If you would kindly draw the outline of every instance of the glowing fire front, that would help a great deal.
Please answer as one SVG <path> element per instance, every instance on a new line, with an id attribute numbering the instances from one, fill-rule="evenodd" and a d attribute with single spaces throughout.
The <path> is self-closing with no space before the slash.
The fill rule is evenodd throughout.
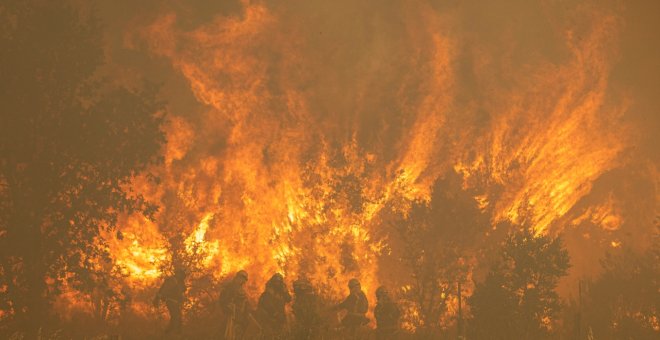
<path id="1" fill-rule="evenodd" d="M 350 49 L 335 50 L 333 46 L 346 37 L 343 31 L 323 38 L 304 31 L 305 22 L 259 4 L 246 4 L 242 15 L 219 17 L 188 32 L 177 28 L 177 15 L 167 14 L 131 38 L 138 41 L 147 41 L 152 54 L 167 60 L 184 77 L 194 97 L 203 107 L 194 114 L 172 114 L 166 127 L 168 143 L 163 147 L 164 165 L 152 171 L 161 178 L 158 184 L 137 178 L 135 185 L 147 198 L 161 206 L 154 223 L 132 215 L 120 229 L 123 237 L 110 236 L 115 264 L 124 270 L 127 281 L 151 287 L 165 274 L 172 261 L 172 239 L 181 238 L 183 254 L 199 257 L 199 266 L 216 280 L 223 280 L 242 268 L 250 273 L 249 293 L 254 300 L 266 281 L 275 272 L 283 273 L 288 283 L 304 276 L 314 283 L 322 296 L 336 302 L 346 294 L 348 279 L 358 277 L 371 300 L 378 285 L 399 282 L 379 262 L 389 252 L 388 235 L 384 231 L 392 213 L 405 215 L 412 202 L 429 200 L 434 182 L 452 172 L 460 173 L 463 189 L 474 192 L 474 204 L 496 224 L 505 221 L 534 226 L 537 233 L 558 232 L 567 222 L 589 219 L 607 229 L 616 229 L 620 222 L 614 201 L 570 217 L 570 209 L 591 191 L 592 181 L 619 164 L 619 156 L 629 143 L 625 127 L 617 124 L 626 111 L 627 100 L 607 100 L 609 76 L 617 27 L 616 17 L 603 12 L 589 16 L 589 29 L 579 33 L 564 27 L 565 58 L 559 63 L 539 61 L 516 70 L 511 61 L 467 45 L 454 33 L 452 14 L 439 14 L 419 4 L 401 5 L 404 22 L 398 32 L 381 32 L 364 41 L 357 40 Z M 470 72 L 478 98 L 465 100 L 458 72 L 457 55 L 469 54 L 475 61 Z M 498 76 L 488 70 L 502 68 L 510 74 L 510 88 L 498 88 Z M 448 285 L 448 313 L 456 313 L 456 296 Z M 416 319 L 417 306 L 404 307 L 408 319 Z M 469 123 L 482 116 L 484 127 Z M 360 50 L 357 43 L 367 43 L 370 47 Z M 405 293 L 406 285 L 391 288 Z"/>

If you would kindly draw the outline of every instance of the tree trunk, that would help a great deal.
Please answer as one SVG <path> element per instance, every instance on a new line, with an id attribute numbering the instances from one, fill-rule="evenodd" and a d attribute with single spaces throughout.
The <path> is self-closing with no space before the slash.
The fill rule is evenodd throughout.
<path id="1" fill-rule="evenodd" d="M 25 266 L 24 271 L 26 286 L 26 309 L 22 326 L 29 338 L 36 338 L 39 330 L 45 325 L 47 313 L 49 309 L 47 299 L 47 285 L 45 281 L 45 267 L 43 262 L 40 236 L 35 235 L 34 244 L 33 248 L 25 252 L 24 262 Z"/>
<path id="2" fill-rule="evenodd" d="M 12 193 L 12 199 L 14 204 L 9 222 L 9 236 L 12 241 L 10 245 L 13 249 L 8 251 L 22 261 L 22 266 L 13 270 L 11 274 L 18 282 L 14 297 L 16 304 L 15 312 L 19 327 L 26 333 L 26 339 L 36 339 L 39 330 L 44 324 L 48 309 L 47 301 L 46 267 L 44 260 L 43 236 L 41 230 L 44 198 L 25 186 L 18 185 L 19 181 L 9 182 Z"/>

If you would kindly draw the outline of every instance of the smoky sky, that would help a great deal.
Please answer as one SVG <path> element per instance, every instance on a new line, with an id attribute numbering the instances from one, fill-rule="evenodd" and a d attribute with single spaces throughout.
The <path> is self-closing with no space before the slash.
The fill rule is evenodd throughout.
<path id="1" fill-rule="evenodd" d="M 428 141 L 436 146 L 427 169 L 451 167 L 450 159 L 470 159 L 477 148 L 470 143 L 494 128 L 497 118 L 490 103 L 500 96 L 525 88 L 523 79 L 541 65 L 549 70 L 569 62 L 576 52 L 566 47 L 569 36 L 578 55 L 593 26 L 592 16 L 603 15 L 613 18 L 603 24 L 603 53 L 608 63 L 604 106 L 616 108 L 626 103 L 623 115 L 603 113 L 598 124 L 584 126 L 592 135 L 602 139 L 598 147 L 609 145 L 607 139 L 625 135 L 626 142 L 607 168 L 590 181 L 591 188 L 555 223 L 569 223 L 591 206 L 612 200 L 624 221 L 619 230 L 607 232 L 606 242 L 613 239 L 636 245 L 646 245 L 648 235 L 657 232 L 658 182 L 657 172 L 660 123 L 660 48 L 656 42 L 660 29 L 660 4 L 656 1 L 479 1 L 437 0 L 428 2 L 386 1 L 269 1 L 261 2 L 281 24 L 277 33 L 263 33 L 259 39 L 274 40 L 252 51 L 254 58 L 275 64 L 288 53 L 282 46 L 291 46 L 296 57 L 285 67 L 269 67 L 264 72 L 272 79 L 286 79 L 266 84 L 270 94 L 280 96 L 288 85 L 309 96 L 310 125 L 335 137 L 338 144 L 356 137 L 359 146 L 388 160 L 394 160 L 406 148 L 407 134 L 419 124 L 418 116 L 404 112 L 406 107 L 419 108 L 436 103 L 427 93 L 451 93 L 452 104 L 444 115 L 442 136 L 432 135 Z M 176 16 L 171 31 L 182 36 L 212 25 L 218 19 L 244 19 L 247 1 L 95 1 L 92 8 L 104 27 L 107 66 L 100 73 L 130 87 L 140 87 L 146 82 L 158 83 L 171 115 L 185 117 L 204 137 L 203 152 L 217 155 L 225 151 L 228 138 L 213 138 L 231 134 L 232 122 L 204 128 L 208 106 L 201 102 L 171 57 L 155 51 L 161 48 L 144 30 L 168 15 Z M 603 252 L 603 247 L 594 240 L 597 227 L 587 225 L 580 228 L 567 228 L 567 245 L 572 252 L 574 269 L 589 272 Z M 452 77 L 451 83 L 434 84 L 428 75 L 434 72 L 434 52 L 427 44 L 445 37 L 450 41 Z M 203 60 L 204 45 L 193 45 L 182 40 L 173 50 L 188 62 Z M 291 121 L 284 104 L 274 101 L 269 108 L 275 112 L 268 118 L 284 127 Z M 511 121 L 512 135 L 527 128 L 544 128 L 542 119 Z M 266 148 L 261 155 L 265 163 L 279 159 L 275 152 Z M 300 143 L 308 143 L 317 136 L 312 137 L 300 139 Z M 437 39 L 436 30 L 441 30 L 443 36 Z M 488 192 L 498 196 L 497 188 Z"/>
<path id="2" fill-rule="evenodd" d="M 486 45 L 503 53 L 512 53 L 515 61 L 523 63 L 542 58 L 560 61 L 563 52 L 554 22 L 570 16 L 571 11 L 583 4 L 594 4 L 587 1 L 533 1 L 511 0 L 485 3 L 478 1 L 428 1 L 430 9 L 439 12 L 452 12 L 452 20 L 458 21 L 457 29 L 467 45 Z M 186 97 L 185 84 L 177 84 L 177 76 L 167 71 L 167 63 L 152 56 L 146 51 L 126 48 L 125 38 L 130 32 L 150 23 L 164 13 L 176 13 L 178 26 L 183 30 L 190 30 L 208 23 L 218 16 L 241 16 L 244 6 L 241 1 L 142 1 L 138 3 L 127 1 L 95 2 L 92 9 L 104 25 L 107 44 L 107 61 L 118 68 L 113 70 L 121 75 L 126 73 L 150 81 L 166 84 L 166 91 L 171 87 L 178 95 L 168 97 L 176 111 L 192 110 L 194 100 Z M 642 157 L 657 162 L 658 154 L 655 150 L 659 120 L 657 96 L 660 92 L 660 67 L 659 62 L 660 48 L 654 41 L 660 30 L 659 16 L 660 4 L 654 1 L 605 1 L 596 5 L 615 11 L 623 22 L 617 50 L 618 56 L 611 73 L 611 86 L 633 93 L 634 106 L 629 115 L 642 139 L 634 145 Z M 314 34 L 329 36 L 333 48 L 344 54 L 345 62 L 349 63 L 353 60 L 351 54 L 360 54 L 361 44 L 380 35 L 385 35 L 392 40 L 400 39 L 404 18 L 401 12 L 401 1 L 366 1 L 362 2 L 342 1 L 274 1 L 265 3 L 283 15 L 298 19 Z M 469 71 L 470 57 L 466 54 L 457 62 L 468 97 L 471 83 Z M 382 55 L 383 62 L 393 61 L 397 55 Z M 513 51 L 506 44 L 515 44 Z M 485 117 L 477 117 L 477 123 Z"/>

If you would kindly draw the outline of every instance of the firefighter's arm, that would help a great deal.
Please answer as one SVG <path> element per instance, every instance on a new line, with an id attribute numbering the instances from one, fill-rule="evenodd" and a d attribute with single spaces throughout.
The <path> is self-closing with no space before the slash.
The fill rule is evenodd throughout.
<path id="1" fill-rule="evenodd" d="M 393 313 L 392 317 L 397 320 L 400 318 L 400 314 L 401 314 L 399 307 L 395 305 L 393 309 Z"/>
<path id="2" fill-rule="evenodd" d="M 159 290 L 155 296 L 152 302 L 152 303 L 154 307 L 158 307 L 160 303 L 162 300 L 162 296 L 160 290 Z"/>
<path id="3" fill-rule="evenodd" d="M 283 296 L 285 303 L 288 303 L 292 301 L 292 297 L 289 292 L 285 289 L 284 292 Z"/>
<path id="4" fill-rule="evenodd" d="M 166 278 L 162 285 L 160 287 L 153 301 L 153 305 L 157 307 L 164 299 L 164 293 L 168 284 L 168 279 Z"/>
<path id="5" fill-rule="evenodd" d="M 338 304 L 332 309 L 337 310 L 341 310 L 348 309 L 348 308 L 352 302 L 352 295 L 349 295 L 348 297 L 344 299 L 341 303 Z"/>

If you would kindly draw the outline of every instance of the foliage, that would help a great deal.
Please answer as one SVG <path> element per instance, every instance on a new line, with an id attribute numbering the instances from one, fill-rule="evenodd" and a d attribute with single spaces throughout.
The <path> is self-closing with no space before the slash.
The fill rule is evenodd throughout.
<path id="1" fill-rule="evenodd" d="M 478 339 L 538 339 L 551 334 L 553 323 L 560 310 L 560 299 L 555 290 L 560 278 L 566 274 L 569 267 L 569 253 L 563 248 L 561 239 L 548 236 L 535 236 L 532 230 L 523 227 L 522 231 L 511 233 L 503 244 L 500 257 L 483 283 L 477 284 L 474 293 L 468 300 L 473 316 L 470 325 L 471 337 Z"/>
<path id="2" fill-rule="evenodd" d="M 141 211 L 149 214 L 155 209 L 128 189 L 131 178 L 159 160 L 157 155 L 164 138 L 160 129 L 162 104 L 155 100 L 155 89 L 132 91 L 95 76 L 96 71 L 102 64 L 101 32 L 93 17 L 61 2 L 43 1 L 4 1 L 0 11 L 0 60 L 3 85 L 0 89 L 0 101 L 3 105 L 0 126 L 0 201 L 0 252 L 2 277 L 0 298 L 26 327 L 35 328 L 44 321 L 50 299 L 63 289 L 81 289 L 90 292 L 103 280 L 94 276 L 107 270 L 108 257 L 100 235 L 101 230 L 114 227 L 119 211 Z"/>
<path id="3" fill-rule="evenodd" d="M 460 176 L 452 172 L 435 182 L 430 201 L 414 201 L 408 213 L 395 223 L 398 234 L 398 240 L 401 244 L 401 261 L 412 272 L 412 280 L 404 298 L 415 303 L 420 315 L 418 320 L 410 320 L 414 326 L 429 329 L 439 328 L 442 314 L 446 311 L 446 301 L 455 291 L 457 282 L 465 280 L 467 269 L 466 259 L 478 244 L 478 235 L 483 235 L 488 225 L 488 221 L 478 207 L 471 193 L 462 189 Z"/>
<path id="4" fill-rule="evenodd" d="M 603 272 L 595 281 L 589 284 L 583 308 L 584 317 L 583 321 L 585 329 L 591 329 L 595 338 L 600 339 L 656 339 L 660 330 L 658 312 L 660 308 L 660 282 L 660 242 L 656 236 L 652 247 L 640 253 L 629 248 L 615 249 L 613 253 L 609 253 L 602 262 Z"/>

